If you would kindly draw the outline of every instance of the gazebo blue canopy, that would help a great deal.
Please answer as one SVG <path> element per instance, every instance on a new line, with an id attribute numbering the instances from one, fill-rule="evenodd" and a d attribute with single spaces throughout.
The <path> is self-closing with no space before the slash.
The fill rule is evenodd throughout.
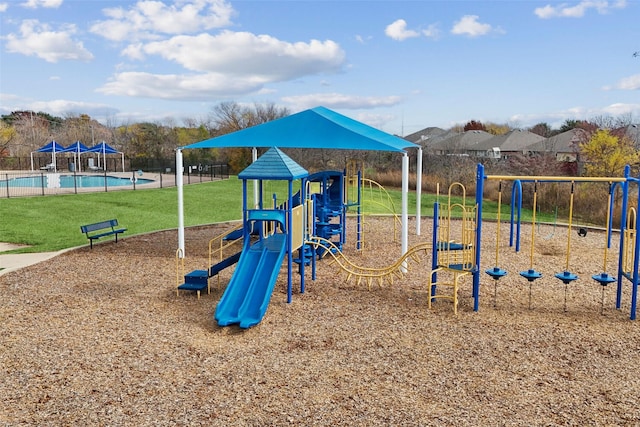
<path id="1" fill-rule="evenodd" d="M 63 152 L 65 148 L 54 140 L 53 140 L 36 150 L 35 152 L 44 153 L 52 153 L 52 158 L 51 165 L 53 165 L 53 169 L 57 171 L 56 163 L 56 159 L 55 154 L 59 152 Z M 31 170 L 34 171 L 33 156 L 33 152 L 31 152 Z"/>
<path id="2" fill-rule="evenodd" d="M 402 251 L 406 253 L 408 237 L 407 230 L 408 157 L 406 149 L 413 148 L 418 149 L 416 217 L 420 218 L 422 162 L 421 146 L 396 136 L 389 134 L 326 108 L 320 106 L 285 117 L 231 133 L 185 146 L 176 150 L 176 170 L 182 171 L 182 149 L 247 147 L 254 149 L 254 160 L 256 156 L 256 148 L 270 147 L 287 148 L 383 151 L 403 153 L 402 166 L 403 172 L 402 221 L 403 225 L 402 238 Z M 177 180 L 179 204 L 178 227 L 179 248 L 184 257 L 184 236 L 182 188 L 182 173 L 177 173 Z M 417 234 L 420 234 L 420 220 L 416 224 Z"/>
<path id="3" fill-rule="evenodd" d="M 185 146 L 183 149 L 237 147 L 246 147 L 250 148 L 263 147 L 297 148 L 334 149 L 402 152 L 408 148 L 419 148 L 419 145 L 379 130 L 321 106 L 259 125 Z"/>
<path id="4" fill-rule="evenodd" d="M 105 165 L 104 169 L 106 169 L 106 160 L 105 155 L 108 154 L 121 154 L 122 160 L 122 170 L 124 173 L 124 153 L 121 152 L 108 145 L 105 141 L 103 141 L 86 150 L 88 152 L 92 152 L 102 154 Z M 100 156 L 98 156 L 98 168 L 100 165 Z"/>
<path id="5" fill-rule="evenodd" d="M 80 141 L 76 141 L 68 146 L 61 151 L 66 152 L 70 152 L 74 153 L 74 157 L 75 163 L 78 167 L 78 171 L 81 172 L 80 154 L 86 152 L 90 149 Z"/>
<path id="6" fill-rule="evenodd" d="M 71 144 L 62 150 L 64 152 L 69 152 L 82 153 L 86 152 L 90 149 L 80 141 L 77 141 L 72 144 Z"/>
<path id="7" fill-rule="evenodd" d="M 115 149 L 107 144 L 107 143 L 103 141 L 86 150 L 89 152 L 95 152 L 105 154 L 116 154 L 121 153 Z"/>
<path id="8" fill-rule="evenodd" d="M 38 152 L 51 153 L 60 152 L 64 151 L 64 147 L 58 143 L 54 140 L 35 151 Z"/>

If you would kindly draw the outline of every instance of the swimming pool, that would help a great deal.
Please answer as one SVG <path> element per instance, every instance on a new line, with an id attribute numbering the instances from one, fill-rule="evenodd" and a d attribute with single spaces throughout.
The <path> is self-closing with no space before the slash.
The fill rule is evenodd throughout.
<path id="1" fill-rule="evenodd" d="M 79 188 L 106 187 L 133 186 L 132 178 L 98 175 L 70 175 L 44 174 L 40 176 L 22 177 L 12 178 L 0 181 L 0 185 L 12 187 L 56 188 Z M 146 184 L 154 182 L 154 180 L 136 177 L 135 180 L 136 185 Z"/>

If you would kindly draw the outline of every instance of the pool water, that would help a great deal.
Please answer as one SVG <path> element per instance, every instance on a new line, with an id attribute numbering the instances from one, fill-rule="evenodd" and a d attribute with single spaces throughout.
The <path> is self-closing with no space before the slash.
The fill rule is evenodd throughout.
<path id="1" fill-rule="evenodd" d="M 41 176 L 25 177 L 19 177 L 1 181 L 2 185 L 7 185 L 11 187 L 60 188 L 81 188 L 104 187 L 106 182 L 106 187 L 125 186 L 129 186 L 133 185 L 132 178 L 127 178 L 99 175 L 68 175 L 46 174 Z M 136 177 L 136 185 L 146 184 L 154 182 L 153 180 Z"/>

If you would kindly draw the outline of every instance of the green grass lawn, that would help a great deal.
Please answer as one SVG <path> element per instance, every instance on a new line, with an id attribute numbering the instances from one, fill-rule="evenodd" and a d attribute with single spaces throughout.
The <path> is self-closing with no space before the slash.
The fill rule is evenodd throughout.
<path id="1" fill-rule="evenodd" d="M 84 244 L 89 242 L 80 230 L 81 225 L 92 223 L 114 218 L 118 219 L 120 225 L 128 229 L 124 236 L 165 229 L 176 229 L 178 224 L 177 187 L 158 189 L 132 190 L 37 197 L 0 199 L 0 242 L 27 244 L 31 246 L 14 252 L 32 252 L 53 251 Z M 242 213 L 242 184 L 237 178 L 233 177 L 227 180 L 183 186 L 184 198 L 185 225 L 190 226 L 239 219 Z"/>
<path id="2" fill-rule="evenodd" d="M 166 229 L 176 229 L 178 224 L 177 187 L 160 189 L 132 190 L 64 195 L 0 199 L 0 242 L 25 244 L 30 246 L 13 252 L 37 252 L 54 251 L 85 244 L 88 240 L 80 230 L 81 225 L 117 218 L 121 226 L 128 228 L 124 236 Z M 225 180 L 184 186 L 184 217 L 186 226 L 200 225 L 242 219 L 242 182 L 235 177 Z M 281 199 L 282 191 L 286 196 L 286 183 L 274 182 L 265 185 L 265 199 L 269 199 L 274 191 Z M 422 193 L 421 211 L 423 216 L 432 216 L 435 195 Z M 486 202 L 483 206 L 485 219 L 495 220 L 497 211 L 497 202 Z M 401 192 L 397 190 L 387 190 L 399 215 L 401 207 Z M 371 213 L 389 214 L 388 209 L 375 204 L 366 204 Z M 409 193 L 408 198 L 408 212 L 415 215 L 416 200 L 415 193 Z M 509 205 L 502 207 L 502 219 L 508 219 Z M 531 211 L 523 210 L 523 221 L 530 221 Z M 539 221 L 554 221 L 553 217 L 540 217 Z M 446 197 L 440 196 L 440 203 L 447 203 Z M 453 203 L 461 203 L 461 198 L 454 198 Z M 473 198 L 467 197 L 467 204 L 473 203 Z"/>

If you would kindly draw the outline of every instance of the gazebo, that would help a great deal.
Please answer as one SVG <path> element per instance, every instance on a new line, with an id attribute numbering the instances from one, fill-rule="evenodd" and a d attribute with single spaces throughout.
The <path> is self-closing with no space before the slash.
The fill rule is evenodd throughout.
<path id="1" fill-rule="evenodd" d="M 418 151 L 417 160 L 417 168 L 416 191 L 417 195 L 416 216 L 420 218 L 422 163 L 422 150 L 419 145 L 379 130 L 321 106 L 259 125 L 182 147 L 176 150 L 176 161 L 178 196 L 178 244 L 182 254 L 185 255 L 184 234 L 183 195 L 182 189 L 183 183 L 182 173 L 183 168 L 182 149 L 243 147 L 253 149 L 253 160 L 257 160 L 257 147 L 264 148 L 276 147 L 281 148 L 330 149 L 380 151 L 394 152 L 402 154 L 402 254 L 406 253 L 408 246 L 408 214 L 407 210 L 409 171 L 409 160 L 407 150 L 415 147 Z M 420 220 L 416 224 L 416 233 L 420 234 Z"/>
<path id="2" fill-rule="evenodd" d="M 51 141 L 37 150 L 31 153 L 31 170 L 34 171 L 34 166 L 33 153 L 51 153 L 51 163 L 44 168 L 45 169 L 50 170 L 57 171 L 56 157 L 56 153 L 62 152 L 66 149 L 54 140 Z"/>
<path id="3" fill-rule="evenodd" d="M 62 152 L 70 152 L 74 154 L 74 163 L 78 172 L 81 172 L 81 167 L 80 154 L 86 152 L 90 149 L 79 140 L 71 144 L 62 150 Z"/>
<path id="4" fill-rule="evenodd" d="M 125 172 L 124 159 L 124 153 L 118 151 L 112 147 L 108 145 L 105 141 L 103 141 L 86 150 L 87 152 L 98 153 L 98 164 L 97 169 L 100 169 L 100 154 L 102 154 L 103 160 L 103 164 L 102 169 L 106 171 L 106 154 L 120 154 L 121 156 L 122 168 L 122 172 Z"/>

